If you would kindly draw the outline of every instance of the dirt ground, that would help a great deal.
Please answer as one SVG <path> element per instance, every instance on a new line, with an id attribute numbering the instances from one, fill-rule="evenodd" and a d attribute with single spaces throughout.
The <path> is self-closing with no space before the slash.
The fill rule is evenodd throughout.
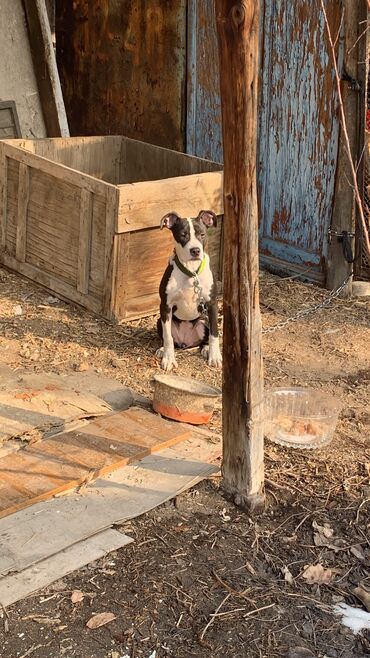
<path id="1" fill-rule="evenodd" d="M 329 308 L 264 337 L 265 386 L 306 385 L 335 394 L 343 408 L 333 443 L 328 448 L 309 452 L 282 448 L 266 442 L 266 511 L 253 519 L 223 498 L 219 477 L 214 477 L 171 502 L 122 527 L 136 542 L 77 572 L 44 591 L 3 611 L 0 621 L 0 655 L 9 658 L 105 658 L 220 657 L 359 658 L 370 655 L 370 631 L 355 635 L 341 624 L 332 607 L 340 601 L 365 609 L 353 591 L 359 585 L 370 590 L 370 300 L 335 300 Z M 159 344 L 155 330 L 155 317 L 114 327 L 77 307 L 63 302 L 23 278 L 0 269 L 0 365 L 36 372 L 65 372 L 94 369 L 149 397 L 151 393 L 150 378 L 160 368 L 154 355 Z M 265 328 L 324 298 L 327 293 L 313 286 L 264 274 L 261 279 L 261 301 Z M 220 386 L 221 374 L 209 368 L 197 353 L 185 352 L 179 355 L 179 372 Z M 112 612 L 116 619 L 94 631 L 85 626 L 94 613 Z M 217 407 L 210 429 L 219 434 L 221 410 Z M 73 591 L 82 592 L 79 603 L 71 601 Z"/>

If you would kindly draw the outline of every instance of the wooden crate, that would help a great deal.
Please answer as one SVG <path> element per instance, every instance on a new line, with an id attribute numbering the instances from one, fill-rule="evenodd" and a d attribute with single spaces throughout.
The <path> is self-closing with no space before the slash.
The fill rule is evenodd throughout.
<path id="1" fill-rule="evenodd" d="M 119 136 L 0 141 L 0 224 L 1 234 L 0 263 L 43 285 L 57 294 L 109 319 L 120 320 L 137 318 L 157 312 L 159 303 L 158 286 L 172 248 L 171 233 L 159 230 L 160 219 L 167 212 L 173 210 L 184 216 L 194 216 L 202 209 L 211 209 L 219 215 L 223 214 L 221 165 Z M 214 267 L 220 278 L 222 221 L 219 226 L 210 232 L 209 249 Z"/>

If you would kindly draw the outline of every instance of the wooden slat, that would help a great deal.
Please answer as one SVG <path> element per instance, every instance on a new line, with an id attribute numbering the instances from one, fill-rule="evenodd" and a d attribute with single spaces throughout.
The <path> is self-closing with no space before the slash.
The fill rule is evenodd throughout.
<path id="1" fill-rule="evenodd" d="M 112 319 L 119 322 L 126 318 L 127 283 L 129 276 L 130 242 L 131 234 L 127 233 L 125 234 L 115 235 L 116 264 L 115 267 L 115 277 L 114 296 L 111 297 L 114 299 L 114 304 L 112 304 Z M 150 311 L 150 306 L 148 310 Z"/>
<path id="2" fill-rule="evenodd" d="M 79 244 L 78 251 L 77 289 L 81 294 L 88 294 L 89 290 L 89 279 L 91 256 L 92 224 L 92 195 L 90 191 L 83 188 L 81 189 L 80 208 Z"/>
<path id="3" fill-rule="evenodd" d="M 21 162 L 19 169 L 18 196 L 17 226 L 16 237 L 16 259 L 24 263 L 26 259 L 27 218 L 27 213 L 29 201 L 30 187 L 30 174 L 28 166 Z"/>
<path id="4" fill-rule="evenodd" d="M 4 250 L 6 243 L 7 214 L 7 180 L 8 174 L 7 159 L 3 152 L 0 144 L 0 219 L 1 241 L 1 245 Z"/>
<path id="5" fill-rule="evenodd" d="M 26 150 L 12 145 L 8 140 L 2 144 L 3 152 L 7 157 L 12 158 L 33 168 L 46 173 L 56 178 L 60 179 L 77 187 L 84 187 L 94 193 L 99 194 L 105 194 L 107 189 L 117 189 L 115 186 L 69 167 L 59 163 L 51 161 L 44 157 L 37 155 Z"/>
<path id="6" fill-rule="evenodd" d="M 196 216 L 201 209 L 210 209 L 218 215 L 223 215 L 223 195 L 222 191 L 223 175 L 221 171 L 217 171 L 160 180 L 118 186 L 120 193 L 118 218 L 116 230 L 119 233 L 158 226 L 163 215 L 172 210 L 185 217 Z"/>
<path id="7" fill-rule="evenodd" d="M 45 0 L 23 0 L 28 29 L 30 46 L 41 102 L 47 132 L 49 136 L 69 136 L 69 131 L 67 119 L 54 51 L 49 20 L 46 7 Z"/>
<path id="8" fill-rule="evenodd" d="M 72 489 L 93 476 L 94 478 L 114 471 L 123 466 L 160 450 L 171 446 L 191 436 L 191 430 L 181 424 L 171 423 L 148 411 L 137 408 L 131 409 L 99 418 L 78 431 L 64 433 L 31 445 L 2 459 L 0 473 L 0 518 L 37 502 L 48 499 L 58 494 Z M 9 487 L 10 497 L 6 496 Z"/>
<path id="9" fill-rule="evenodd" d="M 115 267 L 117 255 L 114 242 L 115 226 L 117 222 L 118 204 L 119 201 L 118 188 L 108 188 L 106 195 L 106 213 L 105 236 L 105 263 L 104 267 L 105 277 L 105 286 L 103 296 L 103 312 L 109 319 L 112 315 L 112 309 L 114 301 L 113 290 L 113 284 L 115 280 Z"/>

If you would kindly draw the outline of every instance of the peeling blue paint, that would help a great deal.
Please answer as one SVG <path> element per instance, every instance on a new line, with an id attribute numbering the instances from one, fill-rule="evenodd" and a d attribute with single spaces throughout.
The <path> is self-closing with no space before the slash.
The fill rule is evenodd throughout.
<path id="1" fill-rule="evenodd" d="M 308 0 L 265 0 L 261 20 L 261 91 L 260 104 L 258 182 L 260 205 L 260 249 L 262 255 L 284 261 L 289 272 L 289 264 L 307 266 L 321 271 L 327 251 L 327 235 L 332 213 L 339 134 L 339 124 L 336 111 L 337 101 L 333 70 L 323 15 L 319 3 L 313 3 Z M 188 152 L 222 162 L 220 99 L 219 95 L 218 68 L 214 63 L 218 61 L 214 9 L 214 0 L 189 0 L 189 29 L 188 104 Z M 340 4 L 335 0 L 326 0 L 327 12 L 335 34 L 340 22 Z"/>

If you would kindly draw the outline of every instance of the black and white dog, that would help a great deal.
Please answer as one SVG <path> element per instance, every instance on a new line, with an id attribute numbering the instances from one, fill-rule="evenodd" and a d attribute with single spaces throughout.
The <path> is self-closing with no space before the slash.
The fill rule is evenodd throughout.
<path id="1" fill-rule="evenodd" d="M 156 354 L 161 357 L 161 367 L 167 371 L 177 367 L 175 356 L 175 347 L 186 348 L 197 346 L 203 347 L 202 354 L 208 361 L 209 365 L 221 367 L 222 360 L 219 344 L 217 320 L 218 313 L 217 304 L 217 284 L 210 266 L 209 255 L 205 252 L 207 227 L 216 226 L 216 215 L 211 211 L 200 211 L 196 218 L 181 218 L 176 212 L 170 212 L 163 217 L 160 223 L 161 230 L 165 227 L 171 230 L 175 243 L 175 250 L 164 273 L 160 286 L 160 319 L 158 323 L 158 331 L 163 341 L 163 346 Z"/>

